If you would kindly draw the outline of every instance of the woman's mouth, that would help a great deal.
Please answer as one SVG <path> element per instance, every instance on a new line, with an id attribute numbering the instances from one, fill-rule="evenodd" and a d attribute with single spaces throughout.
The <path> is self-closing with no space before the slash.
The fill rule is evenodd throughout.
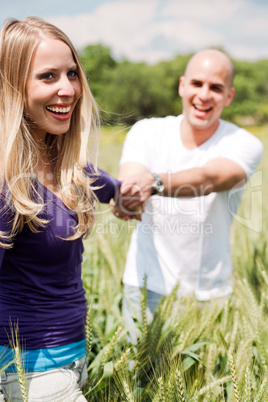
<path id="1" fill-rule="evenodd" d="M 54 113 L 52 114 L 62 115 L 66 115 L 70 112 L 71 108 L 71 106 L 65 107 L 61 107 L 59 106 L 55 107 L 47 106 L 46 108 L 48 111 Z"/>

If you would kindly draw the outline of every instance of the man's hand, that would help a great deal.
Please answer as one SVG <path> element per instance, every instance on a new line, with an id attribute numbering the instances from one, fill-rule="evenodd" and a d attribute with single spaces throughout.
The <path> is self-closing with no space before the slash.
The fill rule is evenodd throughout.
<path id="1" fill-rule="evenodd" d="M 123 179 L 120 191 L 122 198 L 122 204 L 126 210 L 132 210 L 142 205 L 149 199 L 152 194 L 152 184 L 154 180 L 153 175 L 149 172 L 144 173 L 130 176 Z"/>
<path id="2" fill-rule="evenodd" d="M 135 199 L 134 202 L 138 202 L 138 206 L 132 207 L 126 206 L 126 204 L 129 204 L 130 198 L 134 199 L 134 195 L 129 197 L 129 195 L 125 196 L 123 194 L 119 193 L 118 192 L 116 199 L 112 199 L 109 204 L 112 212 L 115 216 L 126 221 L 127 220 L 135 219 L 141 221 L 142 214 L 144 211 L 144 204 L 140 202 L 141 201 Z"/>

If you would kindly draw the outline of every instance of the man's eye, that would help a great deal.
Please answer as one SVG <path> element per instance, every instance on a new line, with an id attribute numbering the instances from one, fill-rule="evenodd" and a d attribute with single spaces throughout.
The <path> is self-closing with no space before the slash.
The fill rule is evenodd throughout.
<path id="1" fill-rule="evenodd" d="M 202 85 L 202 83 L 197 81 L 193 81 L 195 82 L 192 82 L 192 85 L 196 87 L 201 87 Z"/>
<path id="2" fill-rule="evenodd" d="M 221 93 L 223 91 L 222 87 L 214 86 L 210 88 L 212 89 L 212 90 L 216 92 Z"/>

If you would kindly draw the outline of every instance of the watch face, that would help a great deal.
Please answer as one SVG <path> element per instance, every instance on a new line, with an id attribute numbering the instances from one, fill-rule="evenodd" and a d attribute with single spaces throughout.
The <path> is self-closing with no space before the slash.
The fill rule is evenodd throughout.
<path id="1" fill-rule="evenodd" d="M 163 192 L 164 188 L 164 186 L 162 180 L 158 182 L 158 192 L 161 193 Z"/>
<path id="2" fill-rule="evenodd" d="M 164 185 L 162 180 L 158 175 L 154 174 L 153 175 L 155 179 L 152 185 L 153 189 L 153 194 L 161 194 L 164 190 Z"/>

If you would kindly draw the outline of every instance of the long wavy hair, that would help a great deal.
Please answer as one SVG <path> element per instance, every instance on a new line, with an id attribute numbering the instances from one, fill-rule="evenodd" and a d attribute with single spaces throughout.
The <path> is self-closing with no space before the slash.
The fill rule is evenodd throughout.
<path id="1" fill-rule="evenodd" d="M 0 185 L 1 194 L 5 193 L 6 202 L 12 210 L 11 232 L 0 232 L 0 245 L 7 248 L 12 246 L 12 239 L 27 224 L 34 233 L 48 223 L 39 216 L 45 206 L 41 198 L 33 197 L 33 193 L 36 189 L 33 183 L 34 172 L 40 155 L 34 138 L 31 134 L 29 122 L 24 113 L 24 107 L 26 92 L 26 82 L 29 72 L 32 57 L 37 47 L 44 37 L 63 41 L 71 49 L 82 88 L 81 95 L 73 112 L 68 132 L 62 135 L 52 135 L 48 133 L 46 139 L 47 151 L 52 165 L 55 184 L 64 204 L 71 210 L 77 213 L 78 221 L 74 234 L 66 240 L 72 240 L 88 234 L 93 223 L 94 215 L 94 194 L 88 180 L 82 171 L 88 160 L 96 167 L 98 148 L 98 110 L 88 85 L 83 68 L 76 51 L 68 37 L 59 29 L 53 25 L 37 17 L 28 17 L 22 20 L 8 19 L 3 25 L 0 36 Z M 90 143 L 90 152 L 88 152 L 88 143 Z"/>

